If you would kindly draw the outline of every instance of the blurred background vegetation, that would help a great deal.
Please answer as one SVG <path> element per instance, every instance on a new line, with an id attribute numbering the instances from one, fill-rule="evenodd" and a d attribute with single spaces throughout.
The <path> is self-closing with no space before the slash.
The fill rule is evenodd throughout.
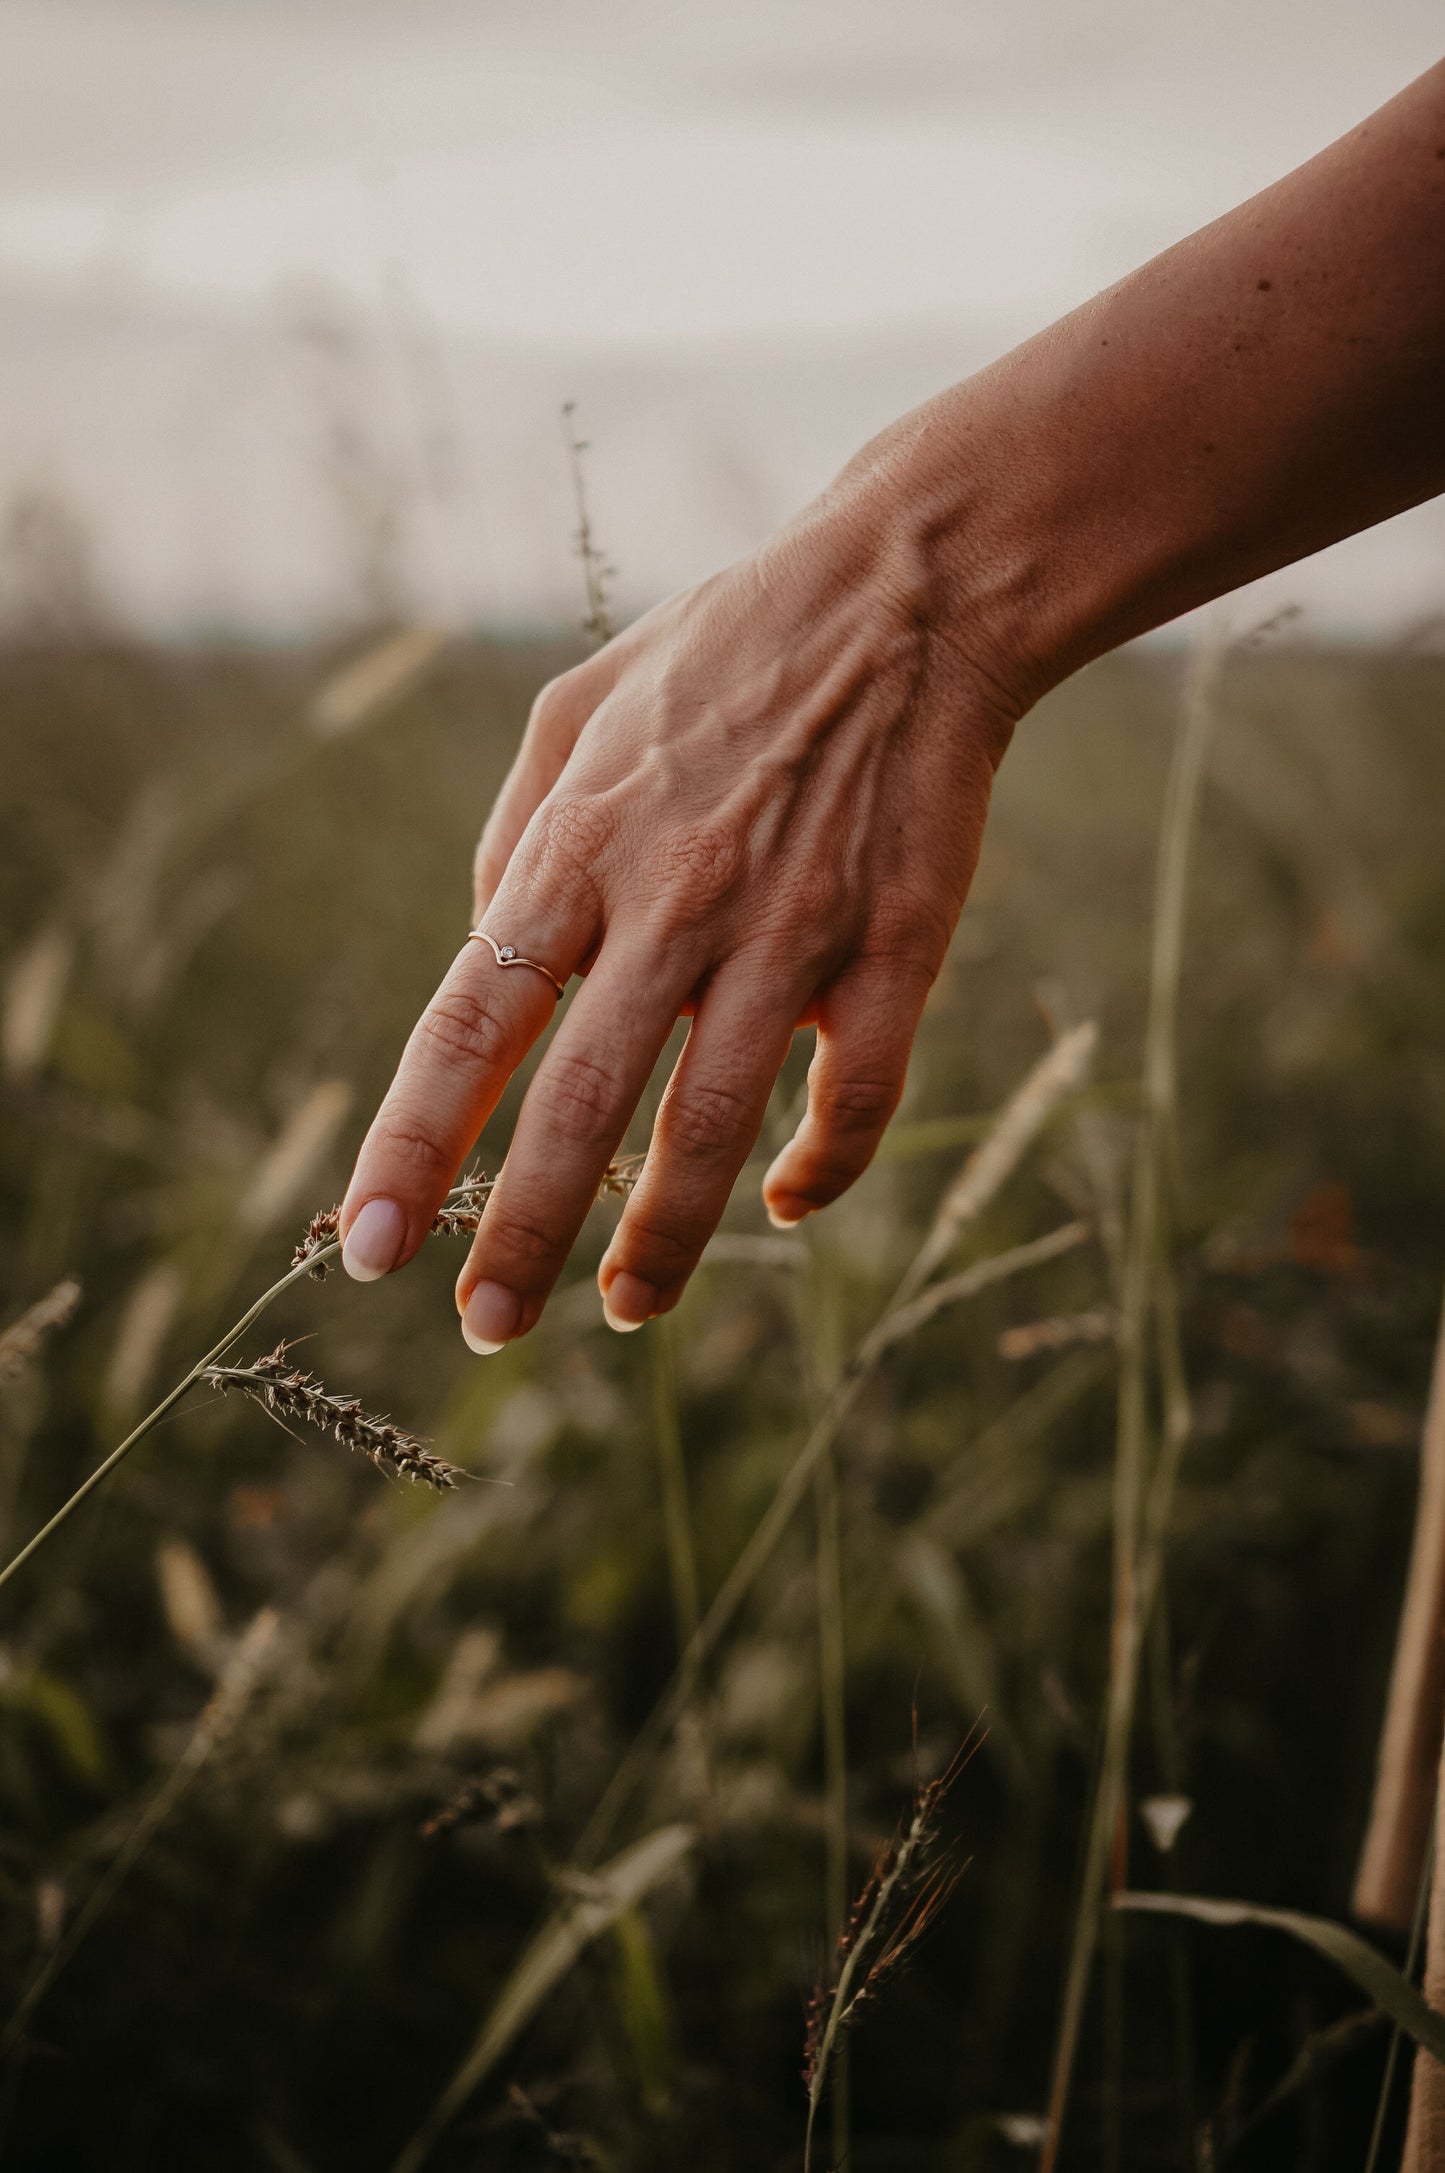
<path id="1" fill-rule="evenodd" d="M 444 2168 L 782 2173 L 801 2164 L 803 2011 L 839 1909 L 908 1805 L 914 1767 L 938 1771 L 984 1707 L 989 1735 L 947 1809 L 966 1875 L 941 1919 L 853 2035 L 833 2149 L 854 2173 L 1010 2168 L 1036 2156 L 1108 1657 L 1117 1239 L 1136 1124 L 1159 810 L 1180 708 L 1181 658 L 1161 649 L 1092 667 L 1029 718 L 1002 773 L 986 853 L 885 1153 L 848 1201 L 788 1239 L 767 1230 L 752 1171 L 685 1303 L 667 1325 L 623 1341 L 604 1329 L 592 1276 L 615 1205 L 602 1203 L 540 1330 L 485 1365 L 464 1351 L 450 1294 L 460 1249 L 440 1238 L 395 1282 L 293 1286 L 244 1351 L 309 1337 L 297 1360 L 478 1477 L 445 1499 L 393 1483 L 318 1433 L 288 1439 L 255 1406 L 198 1389 L 0 1597 L 0 1953 L 8 2012 L 58 1959 L 3 2063 L 4 2152 L 25 2169 L 389 2167 L 506 1995 L 514 2022 L 426 2161 Z M 0 1517 L 6 1558 L 285 1264 L 310 1212 L 331 1202 L 404 1036 L 466 923 L 470 847 L 536 690 L 568 644 L 407 638 L 382 652 L 161 651 L 100 638 L 32 640 L 0 655 L 0 1329 L 70 1276 L 84 1296 L 0 1390 Z M 1220 680 L 1191 880 L 1180 1012 L 1180 1119 L 1170 1178 L 1193 1417 L 1136 1732 L 1128 1838 L 1133 1881 L 1347 1914 L 1395 1625 L 1445 1251 L 1445 752 L 1440 659 L 1262 644 L 1231 652 Z M 1140 1922 L 1110 1936 L 1080 2055 L 1064 2165 L 1360 2167 L 1386 2040 L 1323 1962 L 1264 1934 Z M 1090 1242 L 939 1316 L 889 1353 L 601 1853 L 676 1832 L 631 1898 L 570 1867 L 599 1798 L 672 1673 L 685 1633 L 755 1529 L 835 1369 L 887 1299 L 967 1148 L 1060 1029 L 1088 1017 L 1102 1030 L 1092 1086 L 1069 1100 L 957 1257 L 983 1256 L 1084 1216 Z M 543 1995 L 513 1975 L 540 1924 L 592 1904 L 595 1931 Z M 488 1169 L 505 1151 L 521 1081 L 479 1146 Z M 769 1119 L 781 1136 L 807 1060 L 797 1048 Z M 1306 2080 L 1255 2118 L 1304 2050 Z"/>

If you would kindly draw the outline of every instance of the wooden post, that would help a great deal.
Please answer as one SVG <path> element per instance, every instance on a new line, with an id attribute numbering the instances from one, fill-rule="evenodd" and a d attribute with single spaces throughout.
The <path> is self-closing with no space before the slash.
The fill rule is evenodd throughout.
<path id="1" fill-rule="evenodd" d="M 1412 1549 L 1378 1761 L 1371 1815 L 1357 1874 L 1353 1906 L 1358 1917 L 1404 1931 L 1412 1922 L 1428 1841 L 1442 1736 L 1445 1732 L 1445 1322 L 1442 1318 L 1422 1443 L 1420 1484 Z M 1445 1901 L 1440 1900 L 1441 1858 L 1437 1853 L 1430 1936 L 1432 1957 L 1437 1933 L 1445 1941 Z"/>

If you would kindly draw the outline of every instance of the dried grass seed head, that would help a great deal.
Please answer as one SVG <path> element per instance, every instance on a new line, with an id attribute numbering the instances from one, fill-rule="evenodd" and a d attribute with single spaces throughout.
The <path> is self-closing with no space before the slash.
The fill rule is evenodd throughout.
<path id="1" fill-rule="evenodd" d="M 474 1235 L 496 1181 L 479 1168 L 468 1173 L 453 1186 L 433 1220 L 428 1234 L 435 1236 Z M 313 1214 L 305 1234 L 293 1252 L 291 1264 L 294 1269 L 312 1262 L 313 1278 L 324 1281 L 333 1263 L 323 1256 L 339 1243 L 340 1205 Z M 598 1187 L 598 1197 L 627 1197 L 637 1182 L 645 1157 L 641 1152 L 615 1158 L 606 1169 Z"/>
<path id="2" fill-rule="evenodd" d="M 456 1467 L 431 1453 L 419 1439 L 394 1425 L 388 1418 L 366 1412 L 358 1399 L 329 1392 L 316 1376 L 289 1365 L 287 1344 L 283 1343 L 247 1367 L 211 1366 L 202 1377 L 221 1393 L 240 1392 L 261 1403 L 273 1416 L 298 1418 L 328 1433 L 345 1447 L 367 1457 L 380 1470 L 426 1484 L 439 1492 L 451 1490 L 465 1474 Z"/>

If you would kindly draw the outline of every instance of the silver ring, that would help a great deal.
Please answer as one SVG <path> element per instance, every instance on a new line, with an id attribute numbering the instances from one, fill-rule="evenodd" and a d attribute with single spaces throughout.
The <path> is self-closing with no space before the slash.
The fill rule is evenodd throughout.
<path id="1" fill-rule="evenodd" d="M 539 962 L 520 955 L 514 945 L 501 943 L 484 929 L 469 929 L 467 940 L 483 942 L 489 946 L 498 965 L 503 968 L 527 967 L 542 974 L 552 985 L 559 1000 L 564 992 L 564 983 L 547 967 Z"/>

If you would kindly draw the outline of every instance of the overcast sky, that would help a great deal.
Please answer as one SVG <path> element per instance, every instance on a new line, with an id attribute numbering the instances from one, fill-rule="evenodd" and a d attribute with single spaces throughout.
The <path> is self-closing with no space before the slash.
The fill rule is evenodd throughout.
<path id="1" fill-rule="evenodd" d="M 110 607 L 156 629 L 300 630 L 379 602 L 417 613 L 516 621 L 572 610 L 569 516 L 555 411 L 574 396 L 592 438 L 596 513 L 631 600 L 642 601 L 732 556 L 784 516 L 891 414 L 987 359 L 1322 145 L 1440 55 L 1440 0 L 948 0 L 733 0 L 714 6 L 609 0 L 0 0 L 0 509 L 38 490 L 83 519 Z M 1390 632 L 1445 602 L 1445 518 L 1432 507 L 1284 577 L 1320 626 Z"/>

